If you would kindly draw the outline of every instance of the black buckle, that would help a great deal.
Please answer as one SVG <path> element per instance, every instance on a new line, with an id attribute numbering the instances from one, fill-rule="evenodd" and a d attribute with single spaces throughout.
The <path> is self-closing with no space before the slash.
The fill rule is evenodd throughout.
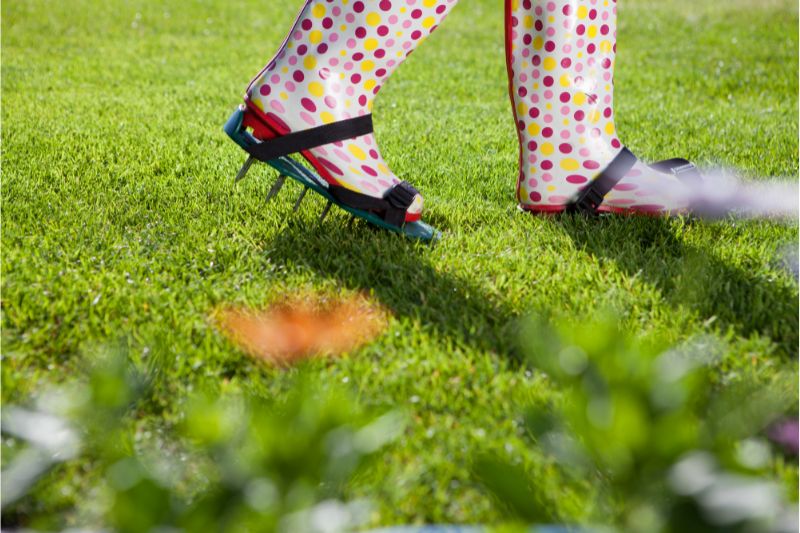
<path id="1" fill-rule="evenodd" d="M 687 163 L 678 167 L 675 167 L 671 169 L 672 172 L 675 176 L 680 178 L 682 174 L 693 173 L 698 171 L 695 165 L 691 163 Z"/>
<path id="2" fill-rule="evenodd" d="M 594 188 L 594 182 L 588 185 L 572 205 L 572 211 L 590 214 L 596 214 L 598 209 L 604 200 L 604 195 L 602 194 Z"/>
<path id="3" fill-rule="evenodd" d="M 413 204 L 414 198 L 420 193 L 411 184 L 406 181 L 402 181 L 391 188 L 384 197 L 394 208 L 405 210 Z"/>

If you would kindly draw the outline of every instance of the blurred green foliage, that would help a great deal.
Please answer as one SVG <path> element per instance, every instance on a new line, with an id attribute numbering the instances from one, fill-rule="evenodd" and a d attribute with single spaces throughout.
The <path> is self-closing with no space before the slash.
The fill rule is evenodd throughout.
<path id="1" fill-rule="evenodd" d="M 3 426 L 6 433 L 28 444 L 28 449 L 44 449 L 36 469 L 27 471 L 33 478 L 15 480 L 35 488 L 28 497 L 4 502 L 3 525 L 14 527 L 19 504 L 28 524 L 47 526 L 47 517 L 37 517 L 31 510 L 30 500 L 43 490 L 35 478 L 52 476 L 60 458 L 45 453 L 58 443 L 59 435 L 45 433 L 33 440 L 31 425 L 42 417 L 59 421 L 61 430 L 80 437 L 82 452 L 102 474 L 100 481 L 103 506 L 100 526 L 127 533 L 177 528 L 184 531 L 336 531 L 356 526 L 368 518 L 369 501 L 340 502 L 341 489 L 367 458 L 403 431 L 404 418 L 396 412 L 374 413 L 361 408 L 347 393 L 298 373 L 290 391 L 278 398 L 263 398 L 247 393 L 195 393 L 184 400 L 179 422 L 163 434 L 156 449 L 137 449 L 137 434 L 131 422 L 154 383 L 155 367 L 140 373 L 123 352 L 119 350 L 92 364 L 85 378 L 52 391 L 34 409 L 18 410 L 18 416 Z M 19 454 L 12 454 L 6 471 L 13 471 Z"/>
<path id="2" fill-rule="evenodd" d="M 594 320 L 552 326 L 539 319 L 524 329 L 522 345 L 529 361 L 564 390 L 560 399 L 526 409 L 525 426 L 534 440 L 569 479 L 576 482 L 590 478 L 602 488 L 596 494 L 594 516 L 597 521 L 631 532 L 789 531 L 796 527 L 796 511 L 787 504 L 781 487 L 768 478 L 780 458 L 763 435 L 772 422 L 795 409 L 796 377 L 779 374 L 768 387 L 748 383 L 718 384 L 714 379 L 714 365 L 724 356 L 724 346 L 711 337 L 695 339 L 675 349 L 655 337 L 634 338 L 621 332 L 611 311 Z M 475 461 L 476 476 L 506 505 L 511 516 L 528 523 L 555 518 L 547 505 L 557 496 L 537 490 L 537 480 L 527 477 L 502 458 L 488 454 Z"/>

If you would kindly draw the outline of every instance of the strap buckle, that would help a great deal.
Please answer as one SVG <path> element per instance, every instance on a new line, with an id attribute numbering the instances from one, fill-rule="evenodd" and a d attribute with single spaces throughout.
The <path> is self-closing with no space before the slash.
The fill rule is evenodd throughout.
<path id="1" fill-rule="evenodd" d="M 405 210 L 412 205 L 415 197 L 419 194 L 418 190 L 405 180 L 393 186 L 386 194 L 383 199 L 387 200 L 394 208 Z"/>
<path id="2" fill-rule="evenodd" d="M 677 177 L 681 178 L 681 175 L 695 172 L 697 169 L 695 165 L 691 163 L 688 163 L 677 167 L 673 167 L 671 170 L 673 174 Z"/>
<path id="3" fill-rule="evenodd" d="M 581 193 L 579 197 L 573 204 L 575 211 L 590 214 L 596 214 L 598 209 L 602 203 L 605 195 L 601 194 L 594 186 L 594 183 L 590 183 Z"/>

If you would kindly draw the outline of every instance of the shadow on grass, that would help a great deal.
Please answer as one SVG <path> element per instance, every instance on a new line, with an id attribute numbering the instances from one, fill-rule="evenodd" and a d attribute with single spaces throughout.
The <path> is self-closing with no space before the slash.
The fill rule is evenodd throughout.
<path id="1" fill-rule="evenodd" d="M 430 252 L 427 246 L 413 243 L 399 236 L 376 230 L 363 222 L 350 229 L 341 221 L 325 223 L 323 233 L 301 222 L 291 223 L 278 234 L 266 252 L 272 260 L 309 269 L 347 289 L 369 292 L 398 317 L 415 321 L 457 344 L 519 358 L 517 328 L 519 314 L 505 303 L 490 295 L 474 282 L 437 270 L 426 257 Z M 746 338 L 758 333 L 773 340 L 784 355 L 797 357 L 798 335 L 797 285 L 789 277 L 768 278 L 746 269 L 746 262 L 739 266 L 733 265 L 704 250 L 686 243 L 680 237 L 680 221 L 655 218 L 602 217 L 598 219 L 560 216 L 551 218 L 580 248 L 602 260 L 611 261 L 629 276 L 637 276 L 660 291 L 677 313 L 681 308 L 695 311 L 702 320 L 712 320 L 721 331 L 729 329 Z"/>
<path id="2" fill-rule="evenodd" d="M 695 311 L 704 320 L 712 319 L 722 331 L 731 328 L 738 334 L 748 338 L 757 333 L 773 340 L 784 354 L 797 358 L 798 348 L 798 329 L 797 284 L 787 276 L 769 278 L 747 270 L 747 260 L 739 266 L 730 264 L 708 251 L 686 243 L 679 238 L 681 222 L 662 218 L 641 217 L 634 220 L 623 217 L 601 217 L 596 219 L 563 216 L 553 218 L 578 247 L 602 260 L 613 261 L 617 267 L 631 276 L 636 275 L 660 290 L 666 300 L 676 309 L 680 306 Z M 686 220 L 683 225 L 704 224 L 708 222 Z M 757 270 L 761 265 L 753 264 L 753 271 Z"/>
<path id="3" fill-rule="evenodd" d="M 507 306 L 488 295 L 472 282 L 435 269 L 426 257 L 431 252 L 427 245 L 414 243 L 400 236 L 377 230 L 372 231 L 368 225 L 360 222 L 351 229 L 338 221 L 329 221 L 324 224 L 324 233 L 305 225 L 290 223 L 270 244 L 267 253 L 271 260 L 310 269 L 323 278 L 332 279 L 343 288 L 368 292 L 398 317 L 418 322 L 425 329 L 430 328 L 443 337 L 463 346 L 517 357 L 516 314 Z"/>

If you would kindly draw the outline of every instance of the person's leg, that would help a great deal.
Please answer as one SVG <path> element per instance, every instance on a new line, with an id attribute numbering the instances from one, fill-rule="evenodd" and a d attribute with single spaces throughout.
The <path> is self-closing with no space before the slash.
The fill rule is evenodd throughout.
<path id="1" fill-rule="evenodd" d="M 506 0 L 506 49 L 511 95 L 520 142 L 520 168 L 516 192 L 522 208 L 534 211 L 560 211 L 565 210 L 647 212 L 676 212 L 687 209 L 687 183 L 700 178 L 693 166 L 682 160 L 672 160 L 650 167 L 636 160 L 618 139 L 614 122 L 613 79 L 616 49 L 617 0 Z"/>
<path id="2" fill-rule="evenodd" d="M 308 0 L 283 44 L 275 56 L 250 84 L 245 97 L 247 107 L 246 126 L 253 128 L 256 137 L 263 140 L 371 114 L 374 98 L 390 75 L 443 20 L 458 0 Z M 370 133 L 304 150 L 303 154 L 322 178 L 334 187 L 381 199 L 399 182 L 382 157 L 374 136 Z M 422 197 L 416 193 L 405 214 L 405 221 L 419 220 L 422 209 Z"/>

